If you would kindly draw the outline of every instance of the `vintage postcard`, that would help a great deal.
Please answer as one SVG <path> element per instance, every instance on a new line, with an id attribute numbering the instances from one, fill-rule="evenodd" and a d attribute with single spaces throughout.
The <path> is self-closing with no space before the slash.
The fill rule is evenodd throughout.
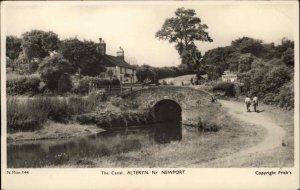
<path id="1" fill-rule="evenodd" d="M 77 1 L 61 2 L 29 1 L 1 2 L 1 165 L 2 189 L 276 189 L 299 189 L 299 9 L 297 1 Z"/>

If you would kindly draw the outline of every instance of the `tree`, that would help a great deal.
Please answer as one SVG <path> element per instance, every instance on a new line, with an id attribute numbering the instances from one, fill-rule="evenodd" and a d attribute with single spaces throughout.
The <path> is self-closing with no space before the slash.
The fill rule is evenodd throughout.
<path id="1" fill-rule="evenodd" d="M 236 40 L 232 41 L 231 45 L 243 54 L 248 53 L 250 53 L 256 56 L 256 57 L 260 57 L 264 54 L 263 53 L 264 48 L 262 44 L 262 40 L 258 40 L 251 38 L 247 37 L 243 37 Z"/>
<path id="2" fill-rule="evenodd" d="M 171 43 L 175 43 L 175 46 L 181 58 L 186 59 L 182 62 L 186 64 L 191 61 L 194 62 L 198 59 L 199 54 L 196 46 L 195 45 L 195 41 L 206 41 L 211 42 L 213 41 L 206 30 L 209 27 L 205 24 L 201 24 L 201 19 L 196 16 L 195 10 L 191 9 L 187 9 L 183 8 L 178 8 L 175 12 L 175 17 L 169 18 L 166 19 L 161 29 L 155 33 L 155 37 L 162 40 L 167 40 Z M 186 57 L 190 57 L 187 60 Z M 195 57 L 192 60 L 191 57 Z M 186 55 L 181 55 L 184 53 Z"/>
<path id="3" fill-rule="evenodd" d="M 253 55 L 250 53 L 245 53 L 247 54 L 242 54 L 239 56 L 238 63 L 239 63 L 238 68 L 238 72 L 241 73 L 249 71 L 251 69 L 251 65 L 254 59 L 255 59 Z"/>
<path id="4" fill-rule="evenodd" d="M 294 42 L 286 38 L 283 38 L 281 41 L 281 45 L 278 45 L 276 48 L 276 53 L 278 58 L 280 58 L 287 49 L 294 49 Z"/>
<path id="5" fill-rule="evenodd" d="M 29 62 L 29 67 L 30 69 L 30 64 L 33 59 L 36 58 L 42 59 L 50 55 L 48 54 L 52 51 L 57 50 L 59 41 L 58 35 L 51 31 L 47 32 L 39 30 L 32 30 L 32 31 L 22 34 L 22 38 L 21 47 L 23 51 Z"/>
<path id="6" fill-rule="evenodd" d="M 81 41 L 76 38 L 70 38 L 72 39 L 67 39 L 61 42 L 61 44 L 59 48 L 59 52 L 67 59 L 71 62 L 73 66 L 75 70 L 81 69 L 80 70 L 82 75 L 96 76 L 100 73 L 106 71 L 106 70 L 103 64 L 101 64 L 101 56 L 97 51 L 97 44 L 91 41 Z"/>
<path id="7" fill-rule="evenodd" d="M 265 79 L 265 84 L 267 84 L 266 91 L 270 92 L 274 92 L 277 93 L 282 85 L 291 80 L 292 76 L 291 75 L 292 72 L 291 71 L 286 65 L 283 64 L 272 68 L 268 73 L 264 73 L 266 78 Z"/>
<path id="8" fill-rule="evenodd" d="M 6 56 L 9 58 L 7 62 L 7 66 L 11 67 L 13 72 L 16 66 L 16 61 L 18 58 L 21 51 L 22 51 L 21 46 L 21 39 L 15 36 L 7 36 L 6 39 Z"/>
<path id="9" fill-rule="evenodd" d="M 289 66 L 294 66 L 294 49 L 290 48 L 288 48 L 282 55 L 282 59 L 285 64 Z"/>
<path id="10" fill-rule="evenodd" d="M 189 48 L 188 49 L 184 49 L 181 55 L 180 54 L 181 60 L 181 64 L 186 65 L 188 66 L 189 70 L 193 71 L 200 67 L 200 63 L 201 57 L 202 59 L 201 53 L 197 48 L 196 46 L 189 46 Z"/>
<path id="11" fill-rule="evenodd" d="M 15 36 L 7 36 L 6 39 L 6 56 L 10 58 L 12 60 L 16 60 L 18 57 L 21 51 L 22 51 L 21 46 L 21 39 Z"/>
<path id="12" fill-rule="evenodd" d="M 68 74 L 73 72 L 73 68 L 71 64 L 60 54 L 54 54 L 56 55 L 46 57 L 41 63 L 39 69 L 40 76 L 41 78 L 45 83 L 49 89 L 54 90 L 58 90 L 59 82 L 62 78 L 65 78 Z M 66 87 L 63 88 L 66 89 Z"/>

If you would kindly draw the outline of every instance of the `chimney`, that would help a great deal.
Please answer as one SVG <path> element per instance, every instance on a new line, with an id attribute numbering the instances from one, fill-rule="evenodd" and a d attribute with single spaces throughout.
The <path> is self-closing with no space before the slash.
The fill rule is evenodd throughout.
<path id="1" fill-rule="evenodd" d="M 104 40 L 101 39 L 103 38 L 99 38 L 99 42 L 98 51 L 100 54 L 101 55 L 105 55 L 106 53 L 106 44 Z"/>
<path id="2" fill-rule="evenodd" d="M 122 47 L 120 47 L 120 48 L 117 52 L 117 57 L 120 59 L 124 61 L 124 51 Z"/>

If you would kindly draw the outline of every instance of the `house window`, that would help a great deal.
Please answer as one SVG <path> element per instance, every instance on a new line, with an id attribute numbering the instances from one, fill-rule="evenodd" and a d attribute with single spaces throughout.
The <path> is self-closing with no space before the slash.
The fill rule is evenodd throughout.
<path id="1" fill-rule="evenodd" d="M 122 70 L 125 68 L 121 67 L 120 68 L 120 74 L 123 74 L 124 71 Z"/>

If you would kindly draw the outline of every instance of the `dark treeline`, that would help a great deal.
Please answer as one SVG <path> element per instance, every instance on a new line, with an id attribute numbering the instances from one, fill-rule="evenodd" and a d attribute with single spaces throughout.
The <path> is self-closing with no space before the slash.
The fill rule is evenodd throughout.
<path id="1" fill-rule="evenodd" d="M 149 65 L 143 64 L 145 65 L 137 66 L 136 65 L 137 69 L 137 75 L 139 75 L 139 73 L 144 71 L 146 70 L 150 70 L 157 74 L 156 75 L 157 79 L 161 79 L 165 78 L 181 76 L 184 75 L 194 73 L 194 72 L 189 69 L 188 66 L 182 64 L 176 67 L 174 66 L 170 67 L 164 66 L 166 67 L 154 67 Z"/>

